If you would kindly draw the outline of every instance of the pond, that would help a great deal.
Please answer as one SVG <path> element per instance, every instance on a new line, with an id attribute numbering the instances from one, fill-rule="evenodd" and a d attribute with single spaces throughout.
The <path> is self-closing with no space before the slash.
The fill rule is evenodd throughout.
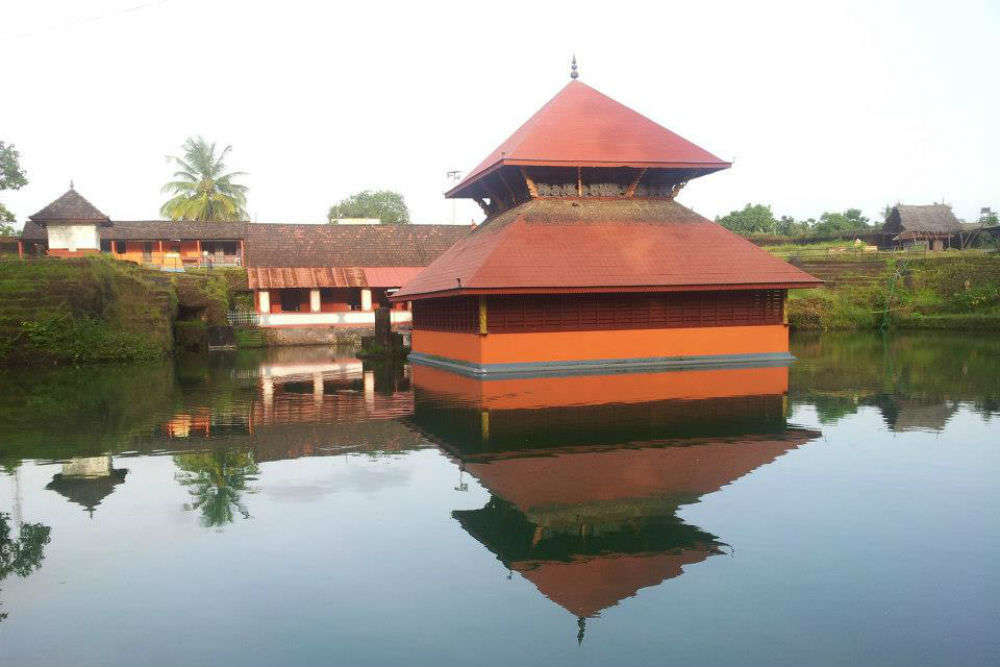
<path id="1" fill-rule="evenodd" d="M 986 335 L 828 335 L 792 337 L 793 366 L 481 382 L 423 367 L 367 367 L 344 351 L 321 348 L 284 349 L 265 354 L 219 354 L 148 365 L 0 372 L 0 663 L 12 665 L 391 665 L 840 664 L 975 665 L 1000 663 L 1000 343 Z"/>

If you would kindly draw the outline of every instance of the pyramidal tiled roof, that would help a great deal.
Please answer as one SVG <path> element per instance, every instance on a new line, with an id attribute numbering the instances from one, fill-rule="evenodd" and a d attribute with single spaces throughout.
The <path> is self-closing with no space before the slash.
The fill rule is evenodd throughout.
<path id="1" fill-rule="evenodd" d="M 110 224 L 110 219 L 71 187 L 67 192 L 35 214 L 29 216 L 29 220 L 40 223 L 57 222 L 87 222 L 91 221 L 103 224 Z"/>
<path id="2" fill-rule="evenodd" d="M 746 240 L 673 201 L 630 200 L 588 201 L 533 199 L 493 217 L 463 237 L 394 295 L 412 299 L 468 293 L 507 292 L 529 289 L 550 293 L 637 288 L 667 291 L 703 289 L 818 287 L 822 282 Z"/>
<path id="3" fill-rule="evenodd" d="M 580 81 L 574 80 L 569 83 L 481 163 L 460 183 L 448 192 L 448 196 L 461 196 L 466 187 L 494 168 L 503 164 L 528 166 L 637 167 L 676 169 L 701 169 L 706 173 L 726 168 L 732 165 Z"/>

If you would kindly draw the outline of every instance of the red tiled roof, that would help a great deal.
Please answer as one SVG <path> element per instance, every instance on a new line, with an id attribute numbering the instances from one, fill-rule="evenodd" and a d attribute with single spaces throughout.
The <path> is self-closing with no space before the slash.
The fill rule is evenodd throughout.
<path id="1" fill-rule="evenodd" d="M 425 267 L 247 267 L 249 289 L 256 289 L 347 287 L 399 287 L 419 273 Z"/>
<path id="2" fill-rule="evenodd" d="M 344 287 L 367 287 L 364 270 L 358 267 L 336 268 L 296 267 L 247 267 L 248 285 L 250 289 L 303 288 Z"/>
<path id="3" fill-rule="evenodd" d="M 400 266 L 398 267 L 365 267 L 364 271 L 369 285 L 375 287 L 400 287 L 410 281 L 424 269 L 424 266 L 420 266 L 408 267 Z"/>
<path id="4" fill-rule="evenodd" d="M 451 247 L 397 293 L 394 298 L 422 298 L 463 293 L 527 292 L 620 291 L 625 289 L 673 291 L 726 287 L 759 288 L 811 287 L 822 282 L 673 201 L 620 199 L 599 201 L 534 199 L 493 217 Z"/>
<path id="5" fill-rule="evenodd" d="M 471 230 L 469 225 L 385 224 L 345 225 L 329 224 L 278 224 L 252 223 L 246 225 L 246 265 L 261 267 L 406 267 L 425 266 Z"/>
<path id="6" fill-rule="evenodd" d="M 730 164 L 658 124 L 579 81 L 572 81 L 566 86 L 480 164 L 460 183 L 448 192 L 446 196 L 463 196 L 463 190 L 485 173 L 502 164 L 601 167 L 641 167 L 703 169 L 707 172 L 728 168 Z"/>

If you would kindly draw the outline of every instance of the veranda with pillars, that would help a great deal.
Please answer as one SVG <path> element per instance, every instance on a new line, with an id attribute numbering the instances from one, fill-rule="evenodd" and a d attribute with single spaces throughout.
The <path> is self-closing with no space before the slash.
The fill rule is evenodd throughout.
<path id="1" fill-rule="evenodd" d="M 338 287 L 334 288 L 281 288 L 255 291 L 257 309 L 261 326 L 374 326 L 374 310 L 381 305 L 388 306 L 385 287 Z M 407 303 L 391 305 L 392 311 L 390 317 L 392 323 L 409 325 L 413 320 Z"/>
<path id="2" fill-rule="evenodd" d="M 110 240 L 106 239 L 101 241 L 101 252 L 107 253 L 118 259 L 167 270 L 182 270 L 193 267 L 234 266 L 243 266 L 244 244 L 243 239 L 231 240 L 145 240 Z"/>

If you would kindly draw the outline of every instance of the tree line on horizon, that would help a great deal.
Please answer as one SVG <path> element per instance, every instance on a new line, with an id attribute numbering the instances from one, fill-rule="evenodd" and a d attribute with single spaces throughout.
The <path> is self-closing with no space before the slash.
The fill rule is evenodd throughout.
<path id="1" fill-rule="evenodd" d="M 200 136 L 188 138 L 182 146 L 183 156 L 167 156 L 167 161 L 178 168 L 160 191 L 171 196 L 160 208 L 161 214 L 174 221 L 232 222 L 249 220 L 246 210 L 248 187 L 237 182 L 247 172 L 227 170 L 225 161 L 233 146 L 227 145 L 219 151 L 216 144 Z M 883 223 L 874 223 L 857 208 L 822 213 L 819 218 L 795 219 L 788 215 L 776 216 L 770 205 L 749 203 L 743 208 L 715 218 L 724 227 L 742 235 L 769 235 L 793 237 L 828 236 L 843 234 L 877 231 Z M 389 190 L 365 190 L 346 197 L 330 207 L 327 213 L 327 222 L 334 224 L 345 218 L 377 218 L 384 224 L 406 224 L 410 222 L 409 211 L 402 194 Z M 20 156 L 14 145 L 0 141 L 0 191 L 17 190 L 28 184 L 26 174 L 20 163 Z M 13 235 L 15 215 L 0 203 L 0 236 Z M 981 216 L 978 222 L 986 224 L 998 224 L 997 213 L 990 212 Z M 893 207 L 887 205 L 883 212 L 883 222 Z"/>
<path id="2" fill-rule="evenodd" d="M 791 237 L 822 237 L 853 233 L 874 232 L 879 230 L 894 207 L 888 205 L 882 210 L 882 222 L 874 222 L 862 214 L 861 208 L 849 208 L 841 212 L 834 211 L 822 213 L 818 218 L 797 219 L 786 215 L 776 217 L 770 205 L 748 203 L 742 210 L 734 210 L 726 215 L 716 217 L 715 221 L 727 229 L 745 236 L 760 235 L 769 235 Z M 991 211 L 980 216 L 977 221 L 981 224 L 998 224 L 997 214 Z"/>

